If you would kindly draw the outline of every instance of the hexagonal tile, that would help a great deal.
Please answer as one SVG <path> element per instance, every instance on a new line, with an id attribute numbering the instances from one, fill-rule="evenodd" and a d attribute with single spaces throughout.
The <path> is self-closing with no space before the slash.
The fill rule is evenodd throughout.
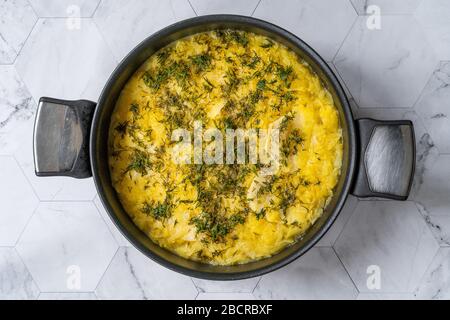
<path id="1" fill-rule="evenodd" d="M 36 299 L 39 294 L 39 291 L 31 276 L 22 261 L 13 248 L 0 248 L 0 299 L 3 300 L 30 299 Z"/>
<path id="2" fill-rule="evenodd" d="M 17 163 L 13 157 L 5 156 L 0 156 L 0 202 L 2 205 L 0 212 L 0 246 L 14 246 L 19 236 L 38 204 L 38 200 L 23 174 Z"/>
<path id="3" fill-rule="evenodd" d="M 353 213 L 359 200 L 356 197 L 349 195 L 344 206 L 336 220 L 331 227 L 323 237 L 316 245 L 317 246 L 327 247 L 328 246 L 333 246 L 333 245 L 342 231 L 344 227 Z"/>
<path id="4" fill-rule="evenodd" d="M 380 201 L 360 201 L 355 211 L 334 246 L 336 251 L 360 292 L 384 292 L 397 293 L 408 292 L 414 289 L 417 285 L 439 247 L 419 213 L 413 202 Z M 367 282 L 375 275 L 368 267 L 379 266 L 380 274 L 380 289 L 372 289 L 367 286 Z"/>
<path id="5" fill-rule="evenodd" d="M 195 14 L 187 0 L 169 0 L 165 1 L 153 0 L 137 0 L 133 1 L 123 0 L 106 0 L 101 2 L 94 15 L 94 19 L 116 57 L 120 60 L 140 42 L 152 34 L 166 26 L 178 21 L 195 16 Z"/>
<path id="6" fill-rule="evenodd" d="M 424 216 L 431 230 L 440 244 L 444 246 L 450 246 L 450 204 L 448 200 L 450 197 L 450 188 L 449 184 L 450 176 L 450 166 L 449 168 L 450 155 L 441 155 L 432 161 L 429 161 L 425 169 L 421 183 L 418 187 L 416 198 L 417 204 L 419 209 Z"/>
<path id="7" fill-rule="evenodd" d="M 235 1 L 231 0 L 190 0 L 189 2 L 191 3 L 197 15 L 218 14 L 233 14 L 246 15 L 250 16 L 256 8 L 260 0 Z"/>
<path id="8" fill-rule="evenodd" d="M 346 94 L 348 99 L 351 100 L 352 100 L 351 92 L 349 90 L 347 86 L 343 80 L 342 79 L 339 73 L 334 65 L 335 64 L 331 61 L 332 62 L 328 62 L 328 66 L 329 66 L 337 78 L 341 85 L 344 90 L 345 94 Z"/>
<path id="9" fill-rule="evenodd" d="M 213 281 L 201 279 L 192 278 L 195 285 L 200 293 L 204 292 L 213 293 L 251 293 L 255 288 L 257 284 L 261 277 L 257 277 L 255 278 L 251 278 L 242 280 L 232 281 Z"/>
<path id="10" fill-rule="evenodd" d="M 436 239 L 441 246 L 450 246 L 450 215 L 444 216 L 436 215 L 432 215 L 428 214 L 422 205 L 418 203 L 419 210 L 425 214 L 425 220 Z"/>
<path id="11" fill-rule="evenodd" d="M 199 293 L 199 294 L 196 299 L 197 300 L 255 300 L 255 297 L 250 293 Z"/>
<path id="12" fill-rule="evenodd" d="M 110 74 L 117 65 L 108 47 L 91 19 L 81 19 L 80 26 L 69 23 L 67 19 L 40 19 L 37 23 L 16 62 L 16 68 L 36 101 L 42 96 L 47 96 L 65 99 L 87 99 L 95 101 Z"/>
<path id="13" fill-rule="evenodd" d="M 435 70 L 415 106 L 415 109 L 422 118 L 427 129 L 440 152 L 446 153 L 450 153 L 450 139 L 448 139 L 450 132 L 450 114 L 448 106 L 450 99 L 450 62 L 441 62 Z"/>
<path id="14" fill-rule="evenodd" d="M 96 290 L 97 296 L 101 299 L 194 299 L 198 293 L 190 278 L 169 270 L 157 264 L 149 259 L 132 247 L 128 248 L 120 248 L 104 275 Z"/>
<path id="15" fill-rule="evenodd" d="M 41 293 L 39 296 L 38 300 L 97 300 L 95 293 L 87 293 L 81 292 L 83 293 Z"/>
<path id="16" fill-rule="evenodd" d="M 418 192 L 416 198 L 417 201 L 428 214 L 446 216 L 450 216 L 450 204 L 447 202 L 450 197 L 450 188 L 449 184 L 450 174 L 450 166 L 449 168 L 450 155 L 440 155 L 440 156 L 429 162 L 427 167 L 425 168 L 422 183 L 418 188 Z"/>
<path id="17" fill-rule="evenodd" d="M 281 26 L 296 34 L 320 53 L 326 61 L 331 61 L 338 50 L 347 34 L 354 22 L 357 15 L 349 1 L 345 0 L 301 0 L 285 1 L 281 6 L 279 0 L 262 0 L 255 11 L 253 16 L 272 22 Z"/>
<path id="18" fill-rule="evenodd" d="M 55 202 L 51 203 L 41 203 L 23 233 L 16 247 L 41 290 L 51 292 L 88 292 L 94 290 L 116 251 L 118 247 L 107 227 L 92 202 Z"/>
<path id="19" fill-rule="evenodd" d="M 106 224 L 110 230 L 113 236 L 119 245 L 120 246 L 126 246 L 124 247 L 132 246 L 130 242 L 124 237 L 117 227 L 116 227 L 106 211 L 98 195 L 94 198 L 94 202 L 102 217 L 106 223 Z"/>
<path id="20" fill-rule="evenodd" d="M 334 63 L 342 78 L 360 107 L 410 107 L 414 104 L 438 61 L 419 24 L 409 16 L 383 16 L 381 30 L 370 30 L 366 25 L 366 17 L 359 17 L 335 58 Z"/>
<path id="21" fill-rule="evenodd" d="M 428 269 L 420 284 L 414 293 L 415 297 L 419 299 L 437 299 L 446 300 L 450 299 L 450 248 L 441 248 L 431 264 Z"/>
<path id="22" fill-rule="evenodd" d="M 449 21 L 450 11 L 450 2 L 446 0 L 425 0 L 418 6 L 415 16 L 422 25 L 430 40 L 433 46 L 436 50 L 440 59 L 445 60 L 450 60 L 450 48 L 449 44 L 450 40 L 450 25 Z"/>
<path id="23" fill-rule="evenodd" d="M 351 0 L 352 3 L 357 11 L 359 15 L 367 15 L 367 7 L 374 5 L 379 7 L 381 11 L 381 15 L 388 15 L 409 14 L 413 13 L 418 6 L 422 0 L 360 0 Z"/>
<path id="24" fill-rule="evenodd" d="M 13 63 L 36 22 L 37 18 L 32 8 L 26 0 L 9 0 L 5 1 L 0 1 L 0 8 L 1 15 L 0 24 L 0 64 L 9 64 Z"/>
<path id="25" fill-rule="evenodd" d="M 254 292 L 255 298 L 268 299 L 354 299 L 358 293 L 347 273 L 332 248 L 318 247 L 314 247 L 303 256 L 294 262 L 279 270 L 263 276 L 256 288 Z"/>
<path id="26" fill-rule="evenodd" d="M 41 17 L 91 17 L 98 5 L 100 0 L 28 0 L 40 18 Z"/>
<path id="27" fill-rule="evenodd" d="M 360 293 L 357 298 L 357 300 L 412 300 L 415 298 L 413 293 L 409 293 Z"/>
<path id="28" fill-rule="evenodd" d="M 0 112 L 0 154 L 8 155 L 13 153 L 21 144 L 25 137 L 24 133 L 27 127 L 32 127 L 32 120 L 36 107 L 33 99 L 17 73 L 13 66 L 6 65 L 0 67 L 0 103 L 1 107 Z M 31 136 L 25 138 L 31 138 Z"/>
<path id="29" fill-rule="evenodd" d="M 409 109 L 399 108 L 388 109 L 384 108 L 359 108 L 356 112 L 356 118 L 371 118 L 379 120 L 410 120 L 413 122 L 416 145 L 416 159 L 415 176 L 414 176 L 412 189 L 409 198 L 411 200 L 415 200 L 417 192 L 423 182 L 423 176 L 427 167 L 435 160 L 439 153 L 433 141 L 423 125 L 423 123 L 417 113 Z"/>

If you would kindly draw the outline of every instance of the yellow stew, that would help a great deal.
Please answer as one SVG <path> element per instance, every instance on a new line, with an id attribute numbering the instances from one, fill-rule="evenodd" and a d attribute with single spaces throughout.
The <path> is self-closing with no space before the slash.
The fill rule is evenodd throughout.
<path id="1" fill-rule="evenodd" d="M 244 263 L 270 256 L 296 241 L 320 217 L 332 196 L 340 174 L 343 150 L 341 129 L 332 97 L 306 63 L 286 47 L 263 36 L 235 30 L 221 30 L 198 34 L 179 40 L 160 50 L 148 59 L 131 78 L 125 86 L 118 100 L 112 119 L 109 138 L 109 163 L 113 184 L 123 206 L 136 225 L 156 243 L 187 259 L 222 265 Z M 279 132 L 279 165 L 268 174 L 266 164 L 252 162 L 246 155 L 244 163 L 200 163 L 193 158 L 195 123 L 201 123 L 202 132 L 212 127 L 226 135 L 227 130 L 252 130 L 256 132 L 276 128 Z M 192 145 L 185 144 L 186 163 L 177 163 L 173 158 L 173 150 L 180 145 L 173 138 L 173 132 L 181 127 L 191 133 Z M 221 142 L 203 137 L 202 148 L 214 153 Z M 256 147 L 262 149 L 263 140 L 258 140 Z"/>

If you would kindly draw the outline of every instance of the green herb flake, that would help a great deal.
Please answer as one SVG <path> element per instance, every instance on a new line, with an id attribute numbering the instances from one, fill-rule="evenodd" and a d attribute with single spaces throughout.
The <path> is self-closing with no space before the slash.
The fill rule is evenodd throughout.
<path id="1" fill-rule="evenodd" d="M 208 54 L 201 54 L 190 57 L 190 58 L 195 67 L 197 72 L 202 72 L 206 70 L 211 64 L 212 59 L 210 55 Z"/>
<path id="2" fill-rule="evenodd" d="M 135 171 L 139 173 L 143 176 L 147 175 L 148 171 L 151 167 L 151 163 L 148 155 L 144 152 L 140 150 L 135 150 L 132 155 L 131 160 L 125 171 L 125 173 L 132 171 Z"/>
<path id="3" fill-rule="evenodd" d="M 155 206 L 154 206 L 148 202 L 144 202 L 141 211 L 143 213 L 154 218 L 154 219 L 159 220 L 167 218 L 170 216 L 170 207 L 167 203 L 159 204 Z"/>

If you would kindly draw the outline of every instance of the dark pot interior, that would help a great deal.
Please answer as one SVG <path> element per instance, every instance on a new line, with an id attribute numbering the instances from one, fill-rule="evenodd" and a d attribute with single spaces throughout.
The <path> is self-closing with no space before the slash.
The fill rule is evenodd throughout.
<path id="1" fill-rule="evenodd" d="M 170 269 L 195 277 L 216 280 L 234 280 L 258 276 L 277 269 L 298 258 L 312 247 L 327 231 L 339 213 L 348 194 L 354 171 L 356 154 L 354 124 L 348 101 L 337 79 L 326 63 L 309 46 L 292 34 L 272 24 L 253 18 L 229 15 L 215 15 L 194 18 L 180 22 L 168 27 L 146 39 L 132 51 L 120 64 L 112 74 L 101 95 L 96 109 L 92 126 L 90 141 L 91 165 L 97 189 L 104 206 L 116 225 L 131 243 L 147 256 Z M 341 176 L 333 198 L 323 214 L 300 240 L 269 258 L 241 265 L 225 266 L 215 266 L 191 261 L 180 257 L 158 246 L 135 226 L 124 210 L 112 186 L 108 165 L 108 150 L 107 141 L 111 115 L 114 109 L 116 100 L 125 83 L 141 64 L 157 50 L 173 41 L 198 32 L 214 30 L 214 29 L 227 28 L 244 30 L 267 36 L 289 47 L 308 63 L 331 93 L 340 115 L 340 120 L 343 132 L 344 154 Z"/>

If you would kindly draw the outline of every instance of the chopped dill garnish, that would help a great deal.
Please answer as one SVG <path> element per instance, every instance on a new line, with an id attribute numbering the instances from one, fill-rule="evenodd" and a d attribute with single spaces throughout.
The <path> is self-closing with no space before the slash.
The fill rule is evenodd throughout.
<path id="1" fill-rule="evenodd" d="M 225 76 L 227 80 L 226 79 L 225 84 L 222 88 L 222 89 L 226 96 L 230 95 L 236 88 L 238 86 L 240 81 L 237 76 L 236 73 L 235 69 L 231 68 L 229 69 L 228 69 Z"/>
<path id="2" fill-rule="evenodd" d="M 204 79 L 206 83 L 207 84 L 204 84 L 205 91 L 206 90 L 208 90 L 206 91 L 211 92 L 215 87 L 205 76 Z"/>
<path id="3" fill-rule="evenodd" d="M 285 213 L 288 208 L 293 205 L 296 200 L 295 192 L 295 188 L 294 190 L 288 189 L 290 190 L 285 190 L 281 193 L 281 197 L 280 201 L 279 206 L 283 213 Z"/>
<path id="4" fill-rule="evenodd" d="M 277 71 L 278 76 L 288 87 L 289 85 L 289 77 L 293 74 L 293 70 L 292 66 L 282 67 L 284 66 L 278 66 Z"/>
<path id="5" fill-rule="evenodd" d="M 126 132 L 128 125 L 129 121 L 127 120 L 126 121 L 120 122 L 119 122 L 114 129 L 119 133 L 120 133 L 122 137 L 126 134 Z"/>
<path id="6" fill-rule="evenodd" d="M 266 39 L 264 43 L 260 45 L 260 47 L 265 48 L 269 48 L 273 46 L 274 44 L 275 43 L 271 40 L 267 38 Z"/>
<path id="7" fill-rule="evenodd" d="M 231 117 L 226 117 L 228 118 L 225 118 L 223 122 L 224 122 L 224 125 L 225 129 L 236 129 L 237 127 L 237 125 L 236 125 Z"/>
<path id="8" fill-rule="evenodd" d="M 129 108 L 132 113 L 137 114 L 138 114 L 139 110 L 139 105 L 137 103 L 133 103 L 129 106 L 131 107 Z"/>
<path id="9" fill-rule="evenodd" d="M 255 213 L 255 215 L 257 219 L 258 220 L 259 220 L 265 217 L 266 213 L 266 209 L 264 208 L 263 207 L 260 211 Z"/>
<path id="10" fill-rule="evenodd" d="M 257 89 L 260 90 L 264 90 L 266 86 L 266 80 L 259 80 L 257 84 Z"/>
<path id="11" fill-rule="evenodd" d="M 184 86 L 189 76 L 189 69 L 184 63 L 178 62 L 174 62 L 167 66 L 162 67 L 155 73 L 153 73 L 148 70 L 143 73 L 142 79 L 145 85 L 157 91 L 161 86 L 163 84 L 173 77 L 175 78 L 180 86 Z"/>
<path id="12" fill-rule="evenodd" d="M 129 110 L 133 113 L 133 119 L 136 120 L 140 118 L 141 117 L 139 113 L 139 105 L 136 103 L 132 103 L 130 106 Z"/>
<path id="13" fill-rule="evenodd" d="M 170 207 L 167 203 L 159 204 L 155 206 L 152 205 L 148 202 L 144 202 L 141 211 L 143 213 L 154 218 L 154 219 L 159 220 L 167 218 L 170 216 Z"/>
<path id="14" fill-rule="evenodd" d="M 125 173 L 132 171 L 135 171 L 139 173 L 143 176 L 147 174 L 149 169 L 151 168 L 151 163 L 148 155 L 144 152 L 140 150 L 134 150 L 133 155 L 132 153 L 131 161 L 127 167 L 125 171 Z"/>
<path id="15" fill-rule="evenodd" d="M 224 241 L 225 236 L 227 236 L 237 224 L 243 224 L 246 218 L 239 214 L 235 214 L 228 218 L 204 212 L 200 215 L 191 219 L 191 223 L 196 227 L 197 233 L 201 233 L 204 234 L 208 237 L 214 242 Z"/>
<path id="16" fill-rule="evenodd" d="M 228 36 L 233 40 L 244 47 L 248 45 L 249 41 L 246 33 L 239 31 L 234 30 L 230 30 L 228 33 Z"/>
<path id="17" fill-rule="evenodd" d="M 255 52 L 254 55 L 250 57 L 249 55 L 245 54 L 242 58 L 242 64 L 252 69 L 254 69 L 261 60 L 261 59 Z"/>
<path id="18" fill-rule="evenodd" d="M 191 56 L 190 58 L 195 67 L 197 72 L 201 72 L 204 71 L 210 66 L 212 58 L 211 57 L 209 54 L 198 54 L 200 55 Z"/>
<path id="19" fill-rule="evenodd" d="M 281 99 L 286 102 L 289 102 L 294 100 L 297 98 L 291 93 L 293 92 L 289 91 L 281 95 Z"/>
<path id="20" fill-rule="evenodd" d="M 162 65 L 166 62 L 170 55 L 170 54 L 169 50 L 161 50 L 157 55 L 157 60 L 160 65 Z"/>

